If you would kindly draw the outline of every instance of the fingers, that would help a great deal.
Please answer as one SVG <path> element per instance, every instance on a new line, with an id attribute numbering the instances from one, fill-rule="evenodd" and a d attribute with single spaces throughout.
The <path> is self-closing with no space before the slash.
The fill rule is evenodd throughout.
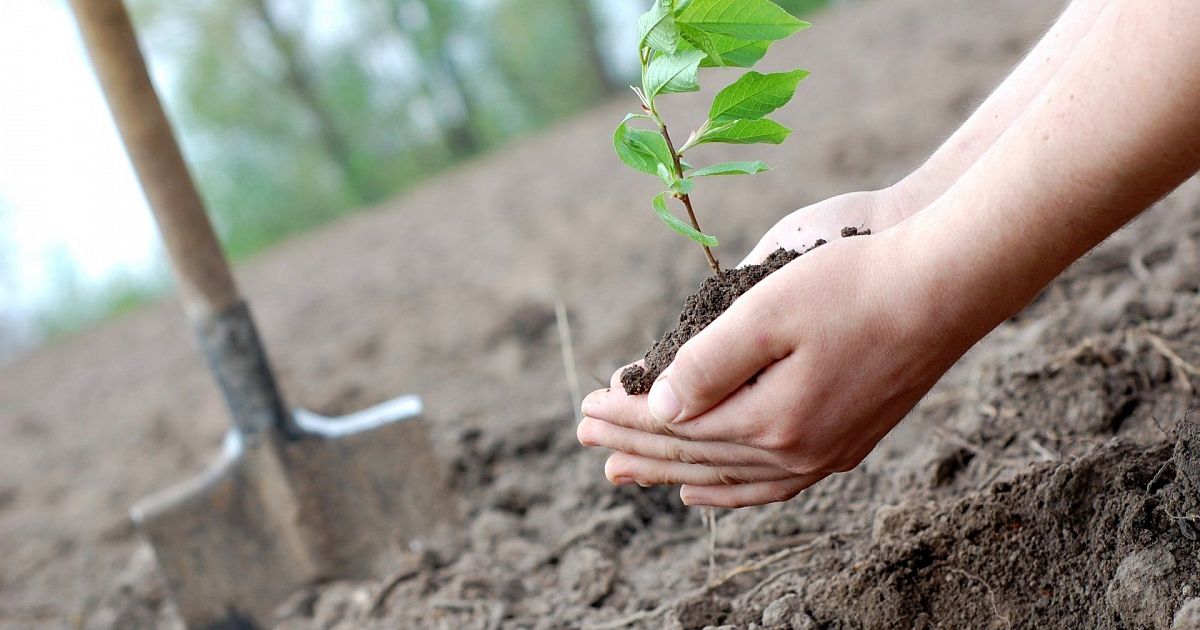
<path id="1" fill-rule="evenodd" d="M 672 363 L 650 390 L 647 400 L 651 414 L 661 422 L 681 422 L 697 417 L 738 389 L 762 369 L 788 355 L 790 348 L 774 314 L 778 307 L 770 298 L 773 292 L 761 284 L 757 294 L 753 291 L 739 299 L 715 321 L 681 347 Z"/>
<path id="2" fill-rule="evenodd" d="M 679 492 L 682 500 L 687 506 L 705 506 L 732 509 L 788 501 L 804 490 L 825 478 L 826 474 L 817 474 L 792 477 L 782 480 L 723 486 L 715 485 L 704 486 L 692 485 L 684 485 Z"/>
<path id="3" fill-rule="evenodd" d="M 778 467 L 766 466 L 709 466 L 660 460 L 624 453 L 615 453 L 608 460 L 605 467 L 605 473 L 610 482 L 617 485 L 636 483 L 643 486 L 662 485 L 681 485 L 686 484 L 706 486 L 731 485 L 788 479 L 794 475 Z"/>
<path id="4" fill-rule="evenodd" d="M 731 414 L 711 412 L 689 422 L 681 423 L 662 423 L 651 414 L 644 396 L 628 396 L 619 388 L 593 391 L 583 402 L 582 409 L 583 416 L 602 420 L 609 423 L 643 432 L 682 438 L 691 441 L 706 441 L 740 443 L 750 442 L 761 432 L 759 427 L 746 420 L 757 415 L 735 417 Z M 724 407 L 727 403 L 722 403 L 717 409 Z"/>
<path id="5" fill-rule="evenodd" d="M 629 396 L 618 386 L 608 389 L 594 391 L 583 400 L 581 411 L 584 417 L 594 418 L 628 428 L 648 433 L 655 433 L 665 435 L 678 435 L 670 432 L 650 414 L 644 396 Z"/>
<path id="6" fill-rule="evenodd" d="M 698 417 L 687 421 L 666 425 L 669 434 L 689 439 L 736 444 L 779 455 L 795 456 L 798 447 L 803 446 L 800 439 L 811 426 L 808 400 L 823 400 L 826 394 L 822 384 L 812 376 L 813 372 L 794 354 L 785 359 L 775 362 L 756 376 L 754 384 L 744 385 Z"/>
<path id="7" fill-rule="evenodd" d="M 711 442 L 688 441 L 683 439 L 638 431 L 593 418 L 585 417 L 578 426 L 577 433 L 578 440 L 585 446 L 600 446 L 627 453 L 656 459 L 694 464 L 742 466 L 775 465 L 775 458 L 766 452 L 739 445 Z"/>
<path id="8" fill-rule="evenodd" d="M 611 389 L 623 391 L 623 386 L 621 381 L 621 377 L 625 370 L 634 366 L 640 366 L 644 367 L 644 360 L 639 360 L 639 361 L 629 364 L 617 369 L 611 377 L 609 386 Z"/>

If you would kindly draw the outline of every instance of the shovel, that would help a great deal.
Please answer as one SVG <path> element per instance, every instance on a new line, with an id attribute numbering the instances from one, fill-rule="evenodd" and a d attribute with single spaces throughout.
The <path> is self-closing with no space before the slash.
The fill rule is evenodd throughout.
<path id="1" fill-rule="evenodd" d="M 246 303 L 242 300 L 153 87 L 122 0 L 71 0 L 71 5 L 114 118 L 162 234 L 185 309 L 229 409 L 233 422 L 217 462 L 203 475 L 138 503 L 131 511 L 131 518 L 150 542 L 179 612 L 190 628 L 257 628 L 270 625 L 275 608 L 298 588 L 326 579 L 367 577 L 383 569 L 391 549 L 452 515 L 452 502 L 429 443 L 418 397 L 404 397 L 343 418 L 327 418 L 303 411 L 288 412 Z"/>

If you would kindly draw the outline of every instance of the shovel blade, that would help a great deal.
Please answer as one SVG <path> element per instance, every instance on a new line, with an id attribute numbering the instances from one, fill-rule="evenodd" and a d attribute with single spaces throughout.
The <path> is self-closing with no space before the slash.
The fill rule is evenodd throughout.
<path id="1" fill-rule="evenodd" d="M 389 418 L 370 409 L 341 421 L 298 412 L 297 421 L 305 433 L 301 439 L 284 441 L 274 437 L 251 439 L 231 430 L 217 464 L 201 476 L 148 499 L 133 508 L 131 516 L 150 543 L 177 606 L 188 628 L 236 629 L 269 627 L 276 608 L 297 589 L 324 579 L 369 577 L 384 568 L 394 551 L 453 515 L 453 504 L 420 416 Z M 397 400 L 379 407 L 381 411 L 397 411 Z"/>

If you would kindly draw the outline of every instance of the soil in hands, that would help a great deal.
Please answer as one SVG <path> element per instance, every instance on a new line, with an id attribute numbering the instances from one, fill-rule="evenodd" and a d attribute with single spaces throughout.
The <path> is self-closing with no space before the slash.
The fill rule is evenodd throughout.
<path id="1" fill-rule="evenodd" d="M 699 290 L 687 298 L 675 328 L 665 334 L 663 338 L 654 344 L 646 354 L 642 365 L 631 366 L 622 373 L 621 380 L 625 392 L 630 395 L 647 394 L 653 384 L 674 359 L 678 351 L 684 344 L 714 321 L 732 305 L 734 301 L 768 276 L 804 254 L 827 243 L 820 239 L 803 253 L 779 248 L 761 263 L 724 271 L 723 278 L 710 277 L 703 282 Z M 842 237 L 870 235 L 870 230 L 848 227 L 842 230 Z"/>

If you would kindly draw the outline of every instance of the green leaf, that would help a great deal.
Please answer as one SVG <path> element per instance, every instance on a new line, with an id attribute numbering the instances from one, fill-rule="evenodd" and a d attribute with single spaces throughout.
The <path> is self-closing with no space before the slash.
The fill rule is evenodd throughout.
<path id="1" fill-rule="evenodd" d="M 671 191 L 683 195 L 689 195 L 694 189 L 694 180 L 690 178 L 683 178 L 681 179 L 676 179 L 670 186 Z"/>
<path id="2" fill-rule="evenodd" d="M 699 63 L 706 55 L 701 51 L 695 50 L 673 54 L 658 54 L 652 59 L 643 76 L 643 89 L 647 99 L 652 103 L 656 96 L 662 93 L 680 93 L 697 91 L 699 88 L 697 79 Z"/>
<path id="3" fill-rule="evenodd" d="M 695 144 L 711 143 L 746 144 L 764 143 L 781 144 L 793 131 L 771 119 L 763 118 L 758 120 L 740 120 L 718 125 L 705 132 Z"/>
<path id="4" fill-rule="evenodd" d="M 668 54 L 677 52 L 680 41 L 680 33 L 674 18 L 675 9 L 673 0 L 655 0 L 654 6 L 639 18 L 638 22 L 639 40 L 639 49 L 645 45 L 657 51 Z"/>
<path id="5" fill-rule="evenodd" d="M 735 82 L 720 92 L 715 98 L 708 118 L 716 123 L 738 120 L 757 120 L 785 105 L 792 99 L 800 81 L 810 73 L 803 70 L 795 70 L 790 72 L 765 74 L 752 71 L 745 74 Z"/>
<path id="6" fill-rule="evenodd" d="M 811 25 L 796 18 L 769 0 L 691 0 L 676 16 L 676 24 L 692 26 L 709 33 L 725 35 L 741 40 L 778 40 L 783 39 Z"/>
<path id="7" fill-rule="evenodd" d="M 751 175 L 770 170 L 770 167 L 762 161 L 736 161 L 721 163 L 699 169 L 691 174 L 692 177 L 727 175 Z"/>
<path id="8" fill-rule="evenodd" d="M 638 116 L 630 113 L 617 128 L 614 134 L 614 146 L 618 156 L 625 164 L 638 171 L 652 175 L 659 175 L 659 165 L 673 168 L 674 161 L 670 150 L 661 134 L 651 131 L 629 127 L 629 121 Z"/>
<path id="9" fill-rule="evenodd" d="M 685 43 L 705 53 L 706 57 L 701 61 L 701 65 L 707 64 L 713 67 L 724 67 L 725 63 L 720 49 L 714 40 L 712 35 L 689 25 L 677 27 Z"/>
<path id="10" fill-rule="evenodd" d="M 721 65 L 713 62 L 711 54 L 701 63 L 701 67 L 716 67 L 720 66 L 749 68 L 753 66 L 764 57 L 772 42 L 768 41 L 742 41 L 727 36 L 708 33 L 708 37 L 721 59 Z M 685 50 L 690 44 L 685 40 L 682 46 Z"/>
<path id="11" fill-rule="evenodd" d="M 670 188 L 674 185 L 676 178 L 671 168 L 663 164 L 659 164 L 657 167 L 657 174 L 662 181 Z"/>
<path id="12" fill-rule="evenodd" d="M 714 237 L 700 232 L 687 223 L 672 215 L 666 208 L 665 199 L 669 193 L 662 193 L 654 198 L 653 203 L 654 210 L 660 219 L 670 228 L 680 234 L 706 247 L 715 247 L 719 245 L 719 241 Z"/>
<path id="13" fill-rule="evenodd" d="M 694 188 L 694 181 L 689 178 L 680 178 L 676 177 L 672 168 L 661 164 L 657 168 L 657 173 L 661 180 L 666 184 L 670 191 L 680 194 L 690 194 Z"/>

